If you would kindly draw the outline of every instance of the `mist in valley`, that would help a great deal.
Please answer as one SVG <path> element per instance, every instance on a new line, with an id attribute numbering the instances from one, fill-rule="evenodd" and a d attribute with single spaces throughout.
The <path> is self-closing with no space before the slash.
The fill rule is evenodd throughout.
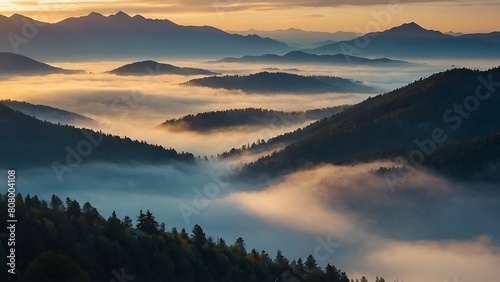
<path id="1" fill-rule="evenodd" d="M 208 161 L 201 160 L 193 164 L 147 165 L 120 165 L 105 163 L 82 163 L 60 181 L 50 166 L 19 171 L 18 192 L 48 199 L 53 194 L 78 200 L 82 204 L 89 201 L 107 218 L 114 209 L 120 218 L 128 215 L 135 218 L 140 210 L 149 209 L 169 229 L 173 227 L 191 229 L 195 223 L 201 225 L 207 234 L 223 237 L 229 243 L 242 236 L 249 248 L 264 249 L 273 254 L 279 249 L 285 250 L 285 255 L 293 260 L 313 253 L 321 266 L 334 263 L 354 277 L 365 275 L 372 280 L 381 275 L 388 281 L 445 281 L 460 277 L 460 281 L 495 281 L 500 261 L 500 228 L 497 223 L 500 212 L 500 201 L 489 195 L 494 189 L 490 183 L 457 183 L 421 168 L 395 187 L 390 187 L 383 175 L 376 174 L 377 168 L 395 166 L 392 160 L 349 166 L 322 165 L 262 182 L 243 181 L 236 176 L 241 167 L 260 156 L 246 155 L 230 160 L 216 160 L 217 154 L 261 139 L 265 140 L 307 125 L 275 121 L 264 127 L 243 127 L 203 133 L 157 128 L 165 120 L 202 112 L 250 107 L 286 111 L 298 111 L 358 103 L 373 95 L 356 93 L 300 95 L 287 93 L 269 94 L 246 94 L 242 92 L 183 86 L 179 84 L 195 77 L 165 75 L 142 77 L 118 76 L 102 73 L 120 66 L 125 62 L 88 62 L 58 63 L 54 65 L 70 69 L 86 69 L 87 74 L 16 77 L 0 80 L 0 99 L 10 99 L 51 106 L 84 115 L 98 121 L 98 125 L 82 125 L 94 129 L 208 157 Z M 450 67 L 446 62 L 419 62 L 419 64 L 403 68 L 318 67 L 298 66 L 296 73 L 302 75 L 330 75 L 359 80 L 383 93 Z M 261 71 L 268 66 L 231 64 L 221 65 L 189 61 L 170 62 L 180 66 L 198 67 L 226 74 L 249 74 Z M 500 62 L 475 62 L 482 68 L 497 66 Z M 277 69 L 290 69 L 288 65 L 276 66 Z"/>

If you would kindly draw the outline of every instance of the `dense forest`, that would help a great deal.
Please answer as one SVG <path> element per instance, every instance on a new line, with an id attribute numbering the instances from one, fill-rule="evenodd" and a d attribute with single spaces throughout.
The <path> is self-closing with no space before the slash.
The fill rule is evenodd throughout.
<path id="1" fill-rule="evenodd" d="M 218 89 L 239 90 L 249 93 L 280 93 L 278 92 L 311 94 L 318 93 L 373 93 L 377 90 L 360 82 L 349 79 L 342 78 L 328 79 L 324 77 L 320 79 L 310 76 L 305 76 L 287 73 L 275 72 L 277 73 L 266 72 L 262 72 L 245 76 L 233 75 L 217 76 L 195 79 L 182 84 L 189 86 L 198 86 Z"/>
<path id="2" fill-rule="evenodd" d="M 475 173 L 481 167 L 493 165 L 500 160 L 500 156 L 494 148 L 500 129 L 500 117 L 497 106 L 500 102 L 500 96 L 491 83 L 482 85 L 488 81 L 500 77 L 500 68 L 482 72 L 465 69 L 456 69 L 437 74 L 386 94 L 367 99 L 363 102 L 329 118 L 324 119 L 295 132 L 272 139 L 257 147 L 270 147 L 281 143 L 289 146 L 248 166 L 248 170 L 254 174 L 284 173 L 322 163 L 349 164 L 404 156 L 408 162 L 417 162 L 444 171 L 448 174 L 460 175 L 465 172 L 470 175 Z M 466 163 L 449 161 L 448 160 L 472 159 L 476 159 Z M 464 151 L 465 145 L 475 150 Z M 473 140 L 490 135 L 487 139 Z M 477 89 L 483 90 L 478 95 Z"/>
<path id="3" fill-rule="evenodd" d="M 346 105 L 341 106 L 310 110 L 289 112 L 252 108 L 207 112 L 194 115 L 187 115 L 177 119 L 171 119 L 164 122 L 161 126 L 177 129 L 204 132 L 220 129 L 226 129 L 231 127 L 244 126 L 260 126 L 281 127 L 289 125 L 302 123 L 308 121 L 313 121 L 334 115 L 350 107 Z"/>
<path id="4" fill-rule="evenodd" d="M 290 261 L 279 249 L 274 257 L 264 251 L 247 250 L 244 239 L 236 237 L 234 243 L 228 243 L 222 238 L 207 236 L 200 225 L 195 225 L 189 234 L 185 229 L 178 230 L 174 227 L 167 231 L 167 225 L 156 220 L 152 212 L 139 211 L 134 227 L 132 217 L 126 216 L 120 219 L 114 211 L 107 220 L 88 202 L 81 205 L 75 200 L 68 198 L 64 201 L 54 194 L 49 201 L 28 195 L 24 197 L 18 193 L 15 198 L 16 208 L 16 238 L 15 243 L 16 275 L 9 274 L 5 268 L 7 264 L 6 259 L 11 247 L 7 246 L 7 240 L 3 240 L 0 249 L 1 281 L 51 282 L 123 281 L 149 282 L 158 281 L 212 281 L 216 282 L 233 281 L 314 281 L 345 282 L 360 281 L 350 279 L 346 273 L 329 264 L 322 270 L 313 256 Z M 8 195 L 3 195 L 0 199 L 0 221 L 6 222 L 8 218 Z M 377 278 L 375 282 L 384 282 L 384 278 Z M 364 276 L 360 282 L 368 282 Z"/>
<path id="5" fill-rule="evenodd" d="M 22 167 L 42 165 L 51 165 L 54 161 L 64 165 L 77 162 L 83 158 L 88 161 L 101 161 L 123 163 L 164 163 L 174 161 L 192 162 L 195 157 L 189 153 L 179 153 L 172 149 L 166 149 L 161 146 L 148 144 L 143 141 L 132 140 L 126 137 L 124 138 L 90 130 L 76 128 L 72 126 L 60 125 L 42 121 L 13 110 L 0 103 L 0 129 L 3 133 L 0 142 L 0 168 L 8 165 L 12 167 Z"/>

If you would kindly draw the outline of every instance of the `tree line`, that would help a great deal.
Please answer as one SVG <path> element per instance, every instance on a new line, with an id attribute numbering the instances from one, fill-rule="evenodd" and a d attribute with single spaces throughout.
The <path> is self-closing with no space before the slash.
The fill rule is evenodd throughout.
<path id="1" fill-rule="evenodd" d="M 273 258 L 265 251 L 247 250 L 244 239 L 239 237 L 231 245 L 223 239 L 207 236 L 201 226 L 195 224 L 190 234 L 184 229 L 178 230 L 174 227 L 167 231 L 165 223 L 159 223 L 150 211 L 140 211 L 134 227 L 131 216 L 119 219 L 114 211 L 106 220 L 91 203 L 87 202 L 82 205 L 75 200 L 68 198 L 64 201 L 54 194 L 48 202 L 35 196 L 16 194 L 16 273 L 15 277 L 3 269 L 0 275 L 1 281 L 27 281 L 31 282 L 46 281 L 133 281 L 138 282 L 149 281 L 312 281 L 355 282 L 347 274 L 329 263 L 323 270 L 319 267 L 314 257 L 310 254 L 305 260 L 299 259 L 290 261 L 279 249 Z M 7 194 L 0 197 L 0 221 L 7 222 Z M 8 247 L 4 239 L 0 247 L 0 265 L 5 268 Z M 385 282 L 381 277 L 375 282 Z M 367 282 L 366 278 L 362 277 L 361 282 Z"/>

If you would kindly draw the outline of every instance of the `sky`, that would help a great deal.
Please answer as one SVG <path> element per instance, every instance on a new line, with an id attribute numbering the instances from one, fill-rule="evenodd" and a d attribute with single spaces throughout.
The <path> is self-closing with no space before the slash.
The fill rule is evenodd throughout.
<path id="1" fill-rule="evenodd" d="M 339 30 L 363 33 L 379 30 L 383 30 L 409 22 L 415 22 L 428 29 L 469 33 L 480 32 L 490 32 L 498 29 L 500 25 L 500 0 L 494 0 L 353 0 L 262 0 L 258 1 L 240 0 L 145 0 L 141 1 L 121 0 L 88 1 L 76 0 L 45 0 L 41 1 L 23 0 L 1 0 L 0 14 L 7 16 L 18 13 L 43 21 L 56 22 L 68 17 L 84 16 L 93 11 L 107 15 L 122 11 L 132 15 L 140 14 L 149 18 L 168 19 L 183 25 L 209 25 L 225 30 L 246 30 L 250 29 L 267 30 L 298 28 L 305 30 L 334 32 Z"/>

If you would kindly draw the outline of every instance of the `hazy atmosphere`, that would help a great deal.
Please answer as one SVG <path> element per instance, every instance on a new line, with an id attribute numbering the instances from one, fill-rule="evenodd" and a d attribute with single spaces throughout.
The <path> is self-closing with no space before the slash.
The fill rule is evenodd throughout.
<path id="1" fill-rule="evenodd" d="M 500 177 L 500 121 L 498 113 L 500 80 L 500 1 L 251 1 L 88 1 L 3 1 L 0 10 L 0 158 L 1 183 L 0 219 L 8 228 L 0 231 L 1 281 L 233 281 L 328 281 L 343 282 L 496 281 L 500 262 Z M 12 247 L 3 232 L 17 243 Z"/>

